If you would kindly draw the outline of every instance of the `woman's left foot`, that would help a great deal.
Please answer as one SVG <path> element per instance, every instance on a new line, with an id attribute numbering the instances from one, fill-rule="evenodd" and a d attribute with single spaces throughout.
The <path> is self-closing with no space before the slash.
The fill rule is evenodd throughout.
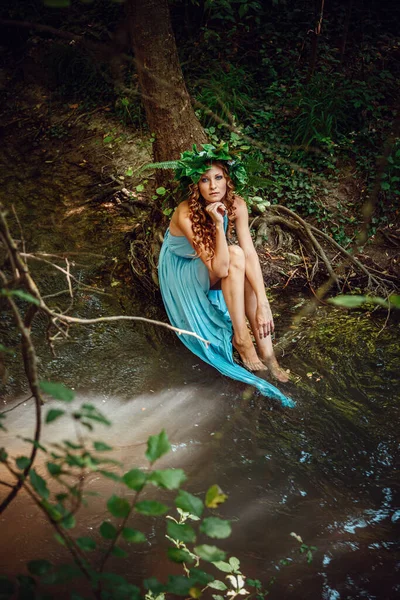
<path id="1" fill-rule="evenodd" d="M 289 381 L 289 374 L 283 369 L 279 365 L 275 357 L 270 357 L 266 358 L 260 357 L 262 361 L 266 366 L 272 376 L 280 382 L 285 383 Z"/>

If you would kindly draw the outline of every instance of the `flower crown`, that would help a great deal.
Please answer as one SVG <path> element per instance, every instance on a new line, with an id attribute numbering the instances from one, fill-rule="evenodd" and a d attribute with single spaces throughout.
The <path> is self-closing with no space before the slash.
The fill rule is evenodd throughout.
<path id="1" fill-rule="evenodd" d="M 240 191 L 246 184 L 248 177 L 245 169 L 242 163 L 230 153 L 228 143 L 221 142 L 217 147 L 211 144 L 204 144 L 199 152 L 194 144 L 193 149 L 183 152 L 178 160 L 148 164 L 145 168 L 156 168 L 173 169 L 175 172 L 175 180 L 180 181 L 182 187 L 187 187 L 191 183 L 198 183 L 201 176 L 213 162 L 226 162 L 229 170 L 229 175 L 235 187 L 235 191 Z"/>

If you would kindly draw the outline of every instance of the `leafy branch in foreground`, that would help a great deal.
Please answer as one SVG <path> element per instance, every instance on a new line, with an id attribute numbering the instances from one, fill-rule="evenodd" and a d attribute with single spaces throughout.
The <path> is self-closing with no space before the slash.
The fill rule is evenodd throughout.
<path id="1" fill-rule="evenodd" d="M 148 438 L 145 456 L 150 466 L 144 469 L 135 467 L 124 472 L 122 464 L 109 456 L 113 448 L 103 441 L 88 441 L 82 434 L 83 428 L 92 432 L 95 425 L 111 426 L 110 422 L 94 404 L 84 403 L 79 407 L 73 407 L 74 392 L 61 384 L 43 381 L 39 384 L 43 392 L 62 404 L 49 407 L 44 420 L 49 425 L 68 416 L 79 424 L 76 441 L 66 440 L 48 444 L 38 444 L 38 450 L 42 453 L 47 472 L 45 477 L 32 467 L 27 478 L 23 474 L 31 459 L 27 455 L 9 456 L 5 448 L 0 449 L 0 463 L 12 477 L 20 481 L 24 490 L 53 526 L 55 539 L 67 549 L 74 563 L 54 564 L 45 558 L 38 558 L 27 563 L 29 575 L 19 575 L 16 582 L 4 577 L 0 579 L 0 597 L 4 600 L 11 599 L 16 591 L 19 598 L 38 600 L 42 597 L 42 589 L 47 586 L 77 586 L 76 579 L 85 578 L 90 585 L 91 597 L 103 600 L 162 600 L 166 595 L 200 598 L 206 589 L 217 592 L 213 596 L 214 600 L 221 600 L 245 595 L 263 598 L 267 593 L 257 580 L 246 579 L 240 569 L 240 561 L 234 557 L 227 559 L 225 551 L 212 543 L 198 543 L 199 534 L 213 540 L 227 539 L 231 533 L 231 521 L 204 512 L 216 510 L 228 498 L 217 485 L 211 486 L 203 499 L 184 490 L 180 486 L 187 480 L 184 471 L 176 468 L 154 469 L 154 463 L 170 451 L 171 447 L 165 430 Z M 129 558 L 129 546 L 146 543 L 146 535 L 131 522 L 139 520 L 139 528 L 143 523 L 143 518 L 164 516 L 172 506 L 154 499 L 151 491 L 152 485 L 164 493 L 178 491 L 173 500 L 178 516 L 166 515 L 166 537 L 170 544 L 167 550 L 168 559 L 182 566 L 183 575 L 169 575 L 167 582 L 163 583 L 152 577 L 143 582 L 143 589 L 127 581 L 123 576 L 107 570 L 107 563 L 110 557 Z M 95 472 L 121 485 L 122 493 L 109 496 L 106 505 L 108 514 L 92 536 L 73 535 L 77 526 L 76 513 L 94 492 L 85 491 L 84 484 L 88 475 Z M 209 572 L 209 568 L 225 573 L 224 582 Z M 311 559 L 313 548 L 302 544 L 300 552 L 307 550 L 307 560 Z M 70 598 L 82 598 L 73 592 Z M 24 439 L 34 445 L 34 440 Z"/>

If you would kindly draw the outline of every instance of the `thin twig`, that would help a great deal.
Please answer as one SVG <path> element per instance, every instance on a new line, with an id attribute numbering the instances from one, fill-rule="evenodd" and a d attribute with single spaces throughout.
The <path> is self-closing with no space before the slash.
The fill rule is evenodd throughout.
<path id="1" fill-rule="evenodd" d="M 12 209 L 13 213 L 18 225 L 20 231 L 22 247 L 24 253 L 26 251 L 26 247 L 25 238 L 24 238 L 22 226 L 15 208 L 14 204 L 12 204 Z"/>
<path id="2" fill-rule="evenodd" d="M 27 398 L 23 400 L 19 403 L 11 408 L 0 412 L 0 415 L 3 415 L 10 412 L 14 410 L 23 404 L 24 404 L 34 397 L 33 395 L 32 395 Z"/>
<path id="3" fill-rule="evenodd" d="M 66 256 L 65 260 L 67 267 L 66 272 L 66 276 L 68 284 L 69 292 L 72 299 L 73 297 L 73 293 L 71 281 L 70 270 L 70 264 L 67 257 Z"/>
<path id="4" fill-rule="evenodd" d="M 84 325 L 105 322 L 110 322 L 123 320 L 143 322 L 163 327 L 176 332 L 179 335 L 189 335 L 203 342 L 207 345 L 211 343 L 204 338 L 193 332 L 181 329 L 173 326 L 167 323 L 156 320 L 136 316 L 122 315 L 95 318 L 93 319 L 86 319 L 60 314 L 47 309 L 49 314 L 56 320 L 59 320 L 66 323 L 75 323 Z"/>

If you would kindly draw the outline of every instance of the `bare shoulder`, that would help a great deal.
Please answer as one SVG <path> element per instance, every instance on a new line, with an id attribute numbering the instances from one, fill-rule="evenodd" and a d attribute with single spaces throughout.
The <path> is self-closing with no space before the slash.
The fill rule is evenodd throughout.
<path id="1" fill-rule="evenodd" d="M 177 206 L 171 219 L 170 226 L 170 230 L 173 235 L 179 235 L 186 234 L 187 227 L 191 225 L 189 204 L 188 201 L 183 201 Z"/>
<path id="2" fill-rule="evenodd" d="M 234 206 L 236 215 L 236 219 L 244 216 L 247 218 L 248 214 L 248 210 L 247 205 L 244 199 L 240 196 L 235 194 L 234 199 Z"/>
<path id="3" fill-rule="evenodd" d="M 177 210 L 178 214 L 184 216 L 188 216 L 190 211 L 189 204 L 188 200 L 183 200 L 178 206 L 176 210 Z"/>

